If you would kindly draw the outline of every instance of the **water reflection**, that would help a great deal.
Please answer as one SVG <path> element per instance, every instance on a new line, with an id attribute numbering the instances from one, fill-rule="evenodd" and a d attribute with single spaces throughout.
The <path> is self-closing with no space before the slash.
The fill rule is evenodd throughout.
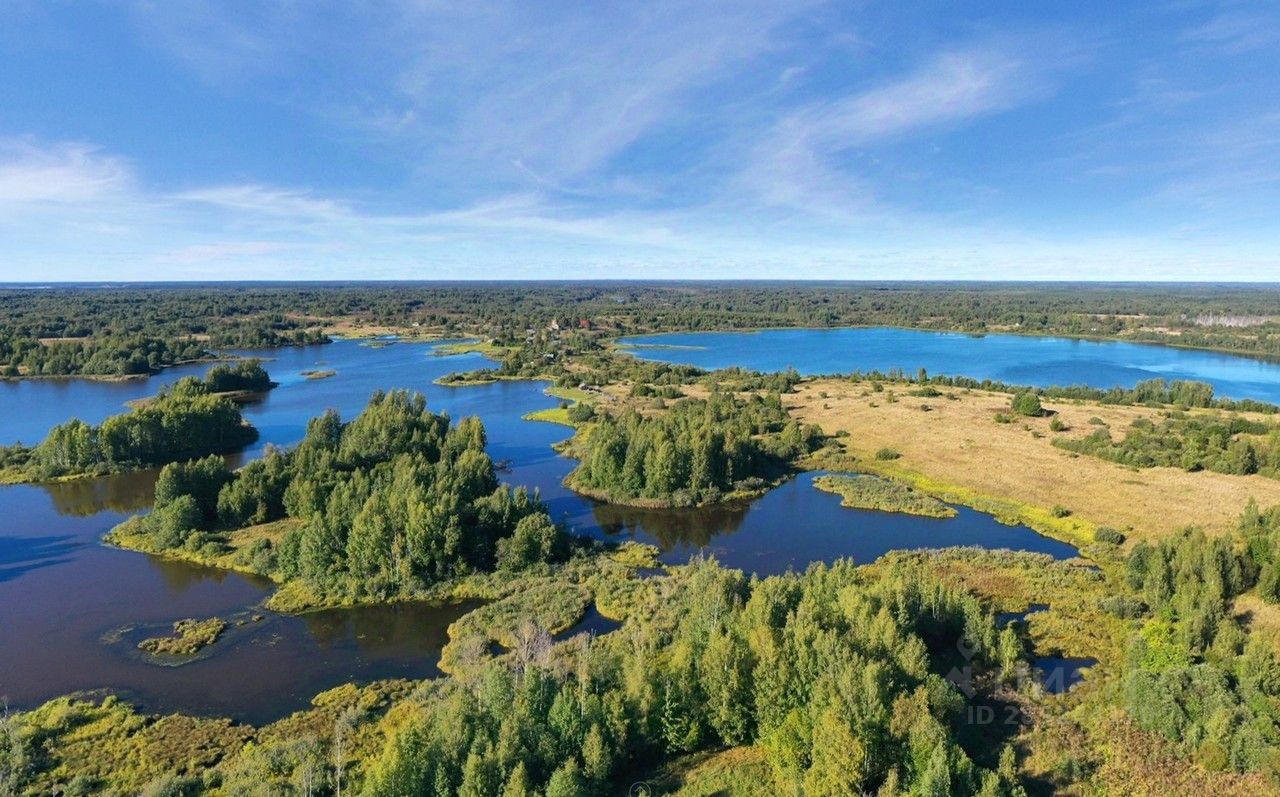
<path id="1" fill-rule="evenodd" d="M 749 503 L 675 511 L 633 509 L 595 505 L 593 509 L 601 530 L 659 546 L 663 563 L 680 564 L 699 552 L 715 556 L 722 564 L 763 575 L 803 570 L 810 562 L 849 558 L 862 563 L 873 561 L 891 550 L 976 545 L 1044 553 L 1062 559 L 1077 555 L 1073 547 L 1040 535 L 1025 526 L 1001 524 L 991 516 L 960 506 L 954 518 L 932 518 L 893 513 L 854 510 L 841 506 L 840 496 L 817 490 L 812 482 L 824 472 L 803 473 Z"/>
<path id="2" fill-rule="evenodd" d="M 415 602 L 319 611 L 301 615 L 310 637 L 319 645 L 328 648 L 353 645 L 363 653 L 376 653 L 382 656 L 435 656 L 447 641 L 447 626 L 468 612 L 483 604 L 479 601 L 466 601 L 455 604 L 443 605 Z"/>
<path id="3" fill-rule="evenodd" d="M 154 485 L 157 471 L 144 471 L 114 474 L 92 479 L 83 479 L 37 485 L 49 495 L 55 511 L 60 515 L 76 517 L 87 517 L 106 511 L 122 513 L 133 513 L 149 508 L 154 498 Z"/>
<path id="4" fill-rule="evenodd" d="M 1034 669 L 1040 676 L 1041 685 L 1048 694 L 1062 694 L 1085 680 L 1084 672 L 1098 663 L 1096 659 L 1089 657 L 1040 657 L 1033 660 L 1032 665 Z"/>
<path id="5" fill-rule="evenodd" d="M 664 551 L 680 548 L 706 548 L 715 539 L 734 533 L 740 528 L 750 509 L 748 501 L 707 507 L 674 509 L 650 509 L 612 505 L 592 501 L 592 513 L 596 524 L 606 536 L 624 534 L 631 537 L 645 536 Z"/>

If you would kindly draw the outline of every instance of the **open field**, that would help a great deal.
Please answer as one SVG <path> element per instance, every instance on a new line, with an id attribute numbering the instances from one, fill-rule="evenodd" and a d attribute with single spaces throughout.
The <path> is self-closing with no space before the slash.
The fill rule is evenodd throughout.
<path id="1" fill-rule="evenodd" d="M 974 493 L 1028 507 L 1025 512 L 1046 517 L 1022 517 L 1034 526 L 1055 525 L 1062 536 L 1087 541 L 1092 526 L 1112 526 L 1136 538 L 1160 537 L 1192 524 L 1216 534 L 1231 530 L 1251 496 L 1263 507 L 1280 503 L 1280 481 L 1260 476 L 1239 476 L 1165 468 L 1135 469 L 1087 456 L 1075 455 L 1052 446 L 1054 436 L 1083 437 L 1097 427 L 1097 418 L 1119 433 L 1140 417 L 1156 418 L 1157 409 L 1046 400 L 1045 407 L 1068 427 L 1059 433 L 1050 430 L 1051 417 L 1015 418 L 1011 423 L 997 423 L 996 415 L 1009 412 L 1009 394 L 950 389 L 933 398 L 909 396 L 907 386 L 886 384 L 884 392 L 874 392 L 870 383 L 839 380 L 812 380 L 801 384 L 783 399 L 790 411 L 803 421 L 820 425 L 826 434 L 848 433 L 840 440 L 862 469 L 903 479 L 953 501 Z M 884 447 L 901 453 L 898 459 L 878 462 L 873 455 Z M 1053 506 L 1071 511 L 1069 516 L 1053 518 Z"/>

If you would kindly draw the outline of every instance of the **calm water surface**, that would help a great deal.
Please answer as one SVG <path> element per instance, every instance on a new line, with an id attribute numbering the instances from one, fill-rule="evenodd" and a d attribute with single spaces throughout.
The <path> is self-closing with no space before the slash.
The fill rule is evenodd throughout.
<path id="1" fill-rule="evenodd" d="M 270 593 L 270 585 L 259 579 L 104 547 L 99 538 L 115 524 L 151 503 L 154 473 L 137 473 L 61 485 L 0 487 L 0 694 L 21 709 L 76 690 L 112 689 L 149 711 L 213 713 L 261 723 L 302 707 L 318 692 L 347 681 L 433 676 L 447 626 L 471 606 L 438 607 L 416 604 L 282 616 L 254 608 Z M 696 552 L 709 551 L 726 564 L 764 574 L 803 569 L 810 561 L 849 556 L 867 562 L 890 549 L 970 544 L 1031 550 L 1067 558 L 1074 550 L 1022 527 L 1001 526 L 989 517 L 963 508 L 954 519 L 917 518 L 841 508 L 838 497 L 812 488 L 813 473 L 796 478 L 752 503 L 698 510 L 651 511 L 605 506 L 576 496 L 560 484 L 575 463 L 556 455 L 549 446 L 569 434 L 563 426 L 521 420 L 524 413 L 555 405 L 540 383 L 510 382 L 454 389 L 431 384 L 440 375 L 486 364 L 478 355 L 435 357 L 430 344 L 363 345 L 347 341 L 271 352 L 263 359 L 279 387 L 243 410 L 262 436 L 240 459 L 256 455 L 268 444 L 289 445 L 301 440 L 308 419 L 330 407 L 351 419 L 375 390 L 402 387 L 424 391 L 432 408 L 459 417 L 476 414 L 485 422 L 492 458 L 510 463 L 503 480 L 539 488 L 553 515 L 576 533 L 611 539 L 632 538 L 660 545 L 664 562 L 683 562 Z M 203 366 L 175 369 L 146 382 L 104 383 L 77 380 L 0 383 L 0 440 L 37 441 L 53 425 L 75 416 L 96 422 L 122 410 L 124 401 L 147 395 L 184 374 L 203 374 Z M 184 617 L 248 618 L 257 612 L 265 619 L 233 628 L 204 657 L 178 667 L 157 666 L 140 658 L 133 645 Z M 614 625 L 592 611 L 572 633 L 609 631 Z M 336 370 L 332 378 L 307 381 L 302 370 Z"/>
<path id="2" fill-rule="evenodd" d="M 768 373 L 793 367 L 805 375 L 900 369 L 914 375 L 921 367 L 936 375 L 966 376 L 1023 385 L 1088 385 L 1101 388 L 1130 387 L 1142 380 L 1156 378 L 1197 380 L 1213 384 L 1218 395 L 1280 403 L 1280 364 L 1247 357 L 1153 345 L 997 334 L 980 335 L 885 328 L 845 328 L 837 329 L 777 329 L 752 332 L 701 332 L 639 336 L 621 339 L 638 357 L 711 369 L 737 366 Z"/>

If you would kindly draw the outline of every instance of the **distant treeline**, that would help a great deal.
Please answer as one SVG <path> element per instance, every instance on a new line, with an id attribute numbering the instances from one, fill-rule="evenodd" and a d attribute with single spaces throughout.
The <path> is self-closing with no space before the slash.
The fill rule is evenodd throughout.
<path id="1" fill-rule="evenodd" d="M 141 366 L 134 354 L 157 355 L 150 368 L 181 358 L 178 353 L 154 352 L 138 345 L 143 338 L 176 349 L 195 343 L 214 348 L 272 346 L 322 341 L 321 327 L 337 323 L 484 335 L 504 344 L 523 344 L 531 333 L 551 329 L 559 335 L 573 329 L 592 336 L 661 331 L 813 326 L 886 325 L 947 330 L 1112 337 L 1280 356 L 1280 287 L 1121 284 L 715 282 L 522 283 L 224 284 L 181 286 L 63 287 L 0 290 L 0 337 L 12 340 L 0 349 L 0 364 L 24 367 L 35 373 L 132 373 L 107 368 L 105 361 Z M 92 348 L 101 350 L 93 370 L 44 370 L 47 359 L 58 369 L 73 367 L 76 356 L 49 357 L 34 351 L 39 340 L 92 338 Z M 1204 319 L 1245 315 L 1259 322 L 1247 327 L 1211 325 Z M 14 348 L 32 360 L 14 359 Z"/>
<path id="2" fill-rule="evenodd" d="M 1039 387 L 1013 384 L 995 380 L 956 376 L 932 376 L 922 369 L 917 375 L 911 376 L 902 371 L 857 371 L 850 375 L 838 374 L 830 378 L 848 378 L 858 381 L 905 381 L 924 385 L 945 386 L 1014 394 L 1031 393 L 1050 399 L 1092 401 L 1104 404 L 1154 406 L 1170 405 L 1187 408 L 1219 409 L 1228 411 L 1270 414 L 1280 413 L 1280 405 L 1249 399 L 1235 399 L 1215 397 L 1213 385 L 1199 381 L 1154 379 L 1139 382 L 1132 388 L 1115 387 L 1103 388 L 1080 385 Z"/>

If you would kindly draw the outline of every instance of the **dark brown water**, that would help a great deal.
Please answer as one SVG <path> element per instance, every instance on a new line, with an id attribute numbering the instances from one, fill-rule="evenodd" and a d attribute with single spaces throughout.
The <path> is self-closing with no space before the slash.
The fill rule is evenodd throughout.
<path id="1" fill-rule="evenodd" d="M 76 690 L 110 689 L 151 711 L 183 710 L 264 722 L 305 706 L 317 692 L 346 682 L 433 675 L 448 624 L 470 608 L 410 604 L 325 612 L 293 618 L 255 609 L 270 592 L 270 584 L 249 577 L 104 547 L 99 538 L 115 524 L 150 505 L 154 473 L 140 473 L 58 485 L 0 487 L 0 694 L 21 709 Z M 968 545 L 1017 548 L 1070 557 L 1074 550 L 1021 527 L 1001 526 L 985 515 L 963 509 L 957 518 L 937 520 L 840 508 L 838 496 L 815 490 L 805 474 L 749 504 L 688 511 L 647 511 L 605 506 L 576 496 L 560 484 L 575 463 L 556 455 L 550 445 L 568 435 L 565 427 L 521 420 L 526 412 L 556 405 L 539 383 L 509 382 L 452 389 L 431 384 L 437 376 L 486 364 L 479 356 L 437 357 L 425 343 L 375 347 L 340 343 L 272 352 L 266 366 L 281 386 L 244 410 L 262 436 L 241 458 L 257 456 L 267 444 L 289 445 L 301 439 L 308 419 L 331 407 L 352 418 L 375 390 L 402 387 L 424 391 L 430 406 L 458 418 L 478 414 L 487 427 L 491 457 L 512 462 L 504 480 L 539 488 L 553 515 L 579 534 L 615 539 L 630 537 L 661 546 L 665 562 L 682 562 L 698 552 L 710 552 L 726 564 L 764 574 L 803 569 L 810 561 L 849 557 L 868 562 L 890 549 Z M 75 415 L 95 422 L 121 410 L 125 400 L 147 395 L 183 373 L 203 373 L 204 366 L 169 372 L 149 382 L 108 384 L 76 380 L 0 384 L 0 440 L 39 440 L 52 425 Z M 232 621 L 255 614 L 265 619 L 234 628 L 196 660 L 178 667 L 154 665 L 136 652 L 136 640 L 165 631 L 178 618 L 219 616 Z M 615 625 L 593 612 L 567 634 L 610 631 Z M 308 381 L 300 372 L 317 368 L 336 370 L 334 378 Z"/>

